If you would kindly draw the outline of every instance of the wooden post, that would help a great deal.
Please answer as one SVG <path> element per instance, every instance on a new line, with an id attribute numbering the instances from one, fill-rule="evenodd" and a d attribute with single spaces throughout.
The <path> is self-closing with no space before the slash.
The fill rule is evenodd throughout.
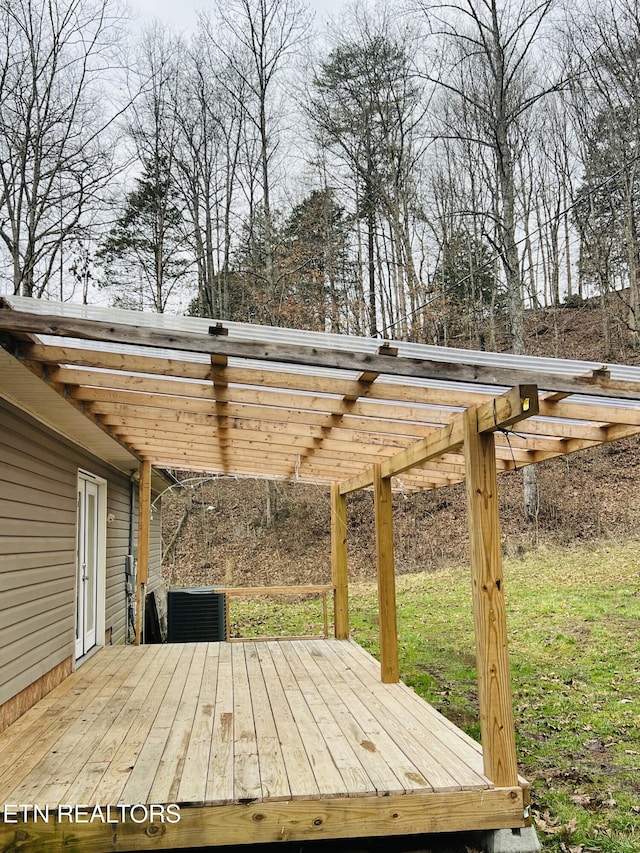
<path id="1" fill-rule="evenodd" d="M 373 468 L 373 479 L 376 539 L 379 621 L 380 650 L 381 660 L 381 678 L 383 683 L 395 683 L 399 681 L 398 647 L 394 560 L 391 479 L 381 477 L 381 466 L 377 463 Z"/>
<path id="2" fill-rule="evenodd" d="M 513 711 L 508 652 L 495 454 L 494 432 L 478 433 L 477 408 L 466 410 L 464 417 L 464 442 L 474 621 L 481 732 L 485 775 L 498 787 L 516 786 L 518 782 Z"/>
<path id="3" fill-rule="evenodd" d="M 334 588 L 334 630 L 336 639 L 349 639 L 348 593 L 347 536 L 346 497 L 339 494 L 339 483 L 333 482 L 331 488 L 331 528 L 332 580 Z"/>
<path id="4" fill-rule="evenodd" d="M 150 537 L 151 505 L 151 461 L 143 460 L 140 466 L 140 476 L 138 492 L 138 507 L 139 511 L 138 524 L 138 548 L 136 582 L 136 630 L 135 645 L 141 644 L 143 624 L 142 615 L 144 608 L 144 592 L 148 577 Z"/>

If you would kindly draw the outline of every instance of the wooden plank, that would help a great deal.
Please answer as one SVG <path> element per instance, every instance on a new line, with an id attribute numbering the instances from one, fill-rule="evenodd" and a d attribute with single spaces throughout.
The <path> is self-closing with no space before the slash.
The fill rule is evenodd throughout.
<path id="1" fill-rule="evenodd" d="M 466 478 L 472 585 L 481 733 L 484 759 L 484 773 L 498 787 L 516 785 L 518 779 L 508 651 L 500 534 L 499 513 L 494 439 L 492 432 L 481 434 L 478 430 L 478 409 L 470 409 L 463 416 L 467 474 Z"/>
<path id="2" fill-rule="evenodd" d="M 326 700 L 322 697 L 305 673 L 302 678 L 291 668 L 291 656 L 284 653 L 282 643 L 272 643 L 264 647 L 270 654 L 284 691 L 292 715 L 303 742 L 321 797 L 325 798 L 364 795 L 373 795 L 375 791 L 373 784 L 361 766 L 351 746 L 346 741 L 327 706 Z"/>
<path id="3" fill-rule="evenodd" d="M 347 533 L 347 519 L 346 498 L 339 493 L 339 483 L 333 482 L 331 486 L 331 550 L 332 576 L 334 591 L 334 629 L 335 637 L 339 639 L 347 639 L 349 635 L 348 590 Z"/>
<path id="4" fill-rule="evenodd" d="M 264 413 L 266 421 L 276 419 L 286 422 L 298 422 L 297 417 L 312 417 L 311 423 L 320 423 L 318 416 L 322 417 L 331 424 L 332 413 L 345 417 L 340 407 L 341 401 L 329 396 L 298 394 L 233 386 L 232 395 L 225 403 L 225 416 L 248 408 L 255 413 L 259 410 Z M 165 394 L 84 386 L 75 388 L 69 387 L 68 396 L 87 405 L 88 411 L 93 411 L 92 403 L 112 406 L 129 405 L 177 411 L 184 411 L 186 407 L 190 412 L 212 415 L 212 403 L 210 390 L 203 388 L 203 395 L 199 396 L 185 388 L 185 395 L 188 399 L 188 408 L 185 399 Z M 424 423 L 430 413 L 421 405 L 398 405 L 393 403 L 373 402 L 358 400 L 350 408 L 350 414 L 366 418 L 396 420 L 400 422 Z M 466 400 L 484 399 L 485 395 L 461 395 L 449 392 L 454 405 L 459 407 Z"/>
<path id="5" fill-rule="evenodd" d="M 415 438 L 424 437 L 434 430 L 432 425 L 446 425 L 456 413 L 455 409 L 441 406 L 462 408 L 492 400 L 494 395 L 484 392 L 470 391 L 466 396 L 454 390 L 395 384 L 376 383 L 374 387 L 377 401 L 387 401 L 376 403 L 359 401 L 337 419 L 330 414 L 322 418 L 294 408 L 287 409 L 279 416 L 287 418 L 278 425 L 278 408 L 242 403 L 227 402 L 224 417 L 230 419 L 226 426 L 230 429 L 242 428 L 242 424 L 247 422 L 247 429 L 258 429 L 260 425 L 270 423 L 272 429 L 283 429 L 292 424 L 306 424 L 312 427 L 346 430 L 372 430 L 381 434 L 411 434 Z M 539 415 L 556 420 L 584 421 L 598 424 L 616 423 L 640 426 L 640 412 L 637 408 L 616 406 L 604 403 L 584 402 L 577 398 L 564 399 L 557 404 L 547 397 L 539 400 Z M 167 414 L 166 400 L 156 400 L 155 409 L 147 400 L 143 403 L 114 403 L 109 406 L 99 402 L 92 406 L 93 412 L 136 419 L 156 418 L 163 413 Z M 187 423 L 203 424 L 215 416 L 198 411 L 173 411 L 177 420 Z M 394 421 L 376 422 L 395 401 L 415 404 L 408 407 L 394 406 Z M 339 394 L 341 388 L 340 381 L 328 380 L 328 386 Z M 288 387 L 310 390 L 303 379 Z M 261 387 L 271 387 L 269 382 L 260 382 Z M 403 419 L 402 410 L 408 416 Z"/>
<path id="6" fill-rule="evenodd" d="M 328 677 L 336 683 L 344 682 L 349 690 L 356 693 L 359 698 L 376 720 L 407 758 L 415 764 L 416 771 L 424 780 L 423 787 L 438 790 L 459 790 L 465 787 L 489 787 L 485 780 L 466 769 L 466 774 L 459 774 L 460 761 L 456 755 L 441 744 L 433 732 L 407 712 L 399 698 L 401 694 L 393 685 L 389 686 L 380 683 L 377 671 L 373 674 L 359 666 L 358 657 L 344 652 L 350 648 L 350 644 L 342 644 L 344 649 L 337 648 L 335 643 L 329 647 L 321 642 L 309 647 L 317 661 L 321 661 Z"/>
<path id="7" fill-rule="evenodd" d="M 317 394 L 341 395 L 343 400 L 350 401 L 372 394 L 372 384 L 379 374 L 365 373 L 353 380 L 299 373 L 294 373 L 260 367 L 226 367 L 212 371 L 209 361 L 199 361 L 143 356 L 109 352 L 92 349 L 49 345 L 34 345 L 22 347 L 21 356 L 25 359 L 58 365 L 62 364 L 99 368 L 103 370 L 120 370 L 132 373 L 154 374 L 186 379 L 213 380 L 220 382 L 261 387 L 305 391 Z M 406 385 L 386 383 L 375 383 L 375 398 L 392 400 L 429 399 L 429 390 L 419 387 L 414 389 L 417 396 L 408 396 L 408 389 Z"/>
<path id="8" fill-rule="evenodd" d="M 100 692 L 89 704 L 85 705 L 63 737 L 59 739 L 47 757 L 31 773 L 33 786 L 30 791 L 23 788 L 20 801 L 47 804 L 67 803 L 66 793 L 88 760 L 98 761 L 104 758 L 95 754 L 116 719 L 122 716 L 122 707 L 136 691 L 149 692 L 143 681 L 148 667 L 142 663 L 148 659 L 148 655 L 136 658 L 132 656 L 124 662 L 118 674 L 120 679 L 102 678 L 103 687 Z"/>
<path id="9" fill-rule="evenodd" d="M 102 691 L 109 689 L 114 691 L 129 672 L 113 655 L 106 662 L 102 660 L 102 666 L 95 664 L 91 667 L 82 666 L 82 678 L 71 676 L 29 712 L 0 735 L 0 798 L 9 803 L 8 793 L 30 773 L 74 723 L 79 713 Z M 99 655 L 109 655 L 106 648 Z M 105 689 L 105 679 L 108 685 Z"/>
<path id="10" fill-rule="evenodd" d="M 333 753 L 335 737 L 336 746 L 345 754 L 351 751 L 353 764 L 364 773 L 373 787 L 368 788 L 369 796 L 374 790 L 379 797 L 407 790 L 394 771 L 386 762 L 380 753 L 377 746 L 350 712 L 339 690 L 325 678 L 316 667 L 311 672 L 296 652 L 296 642 L 281 644 L 292 673 L 310 706 L 325 729 L 325 738 Z"/>
<path id="11" fill-rule="evenodd" d="M 291 455 L 294 450 L 300 455 L 313 448 L 314 454 L 324 451 L 334 451 L 335 457 L 348 456 L 351 449 L 352 458 L 364 461 L 380 461 L 380 457 L 389 456 L 411 443 L 411 437 L 404 439 L 395 437 L 387 442 L 382 441 L 374 435 L 359 433 L 342 440 L 302 435 L 272 433 L 267 429 L 253 431 L 243 430 L 232 431 L 217 427 L 192 427 L 170 423 L 168 430 L 162 423 L 154 422 L 154 426 L 140 426 L 136 423 L 112 427 L 113 433 L 128 441 L 143 445 L 147 439 L 154 443 L 161 441 L 169 446 L 182 446 L 186 443 L 204 448 L 243 447 L 259 447 L 270 452 Z"/>
<path id="12" fill-rule="evenodd" d="M 158 687 L 158 679 L 168 667 L 174 668 L 178 654 L 168 647 L 156 646 L 144 658 L 138 654 L 139 659 L 127 682 L 110 700 L 106 712 L 92 725 L 83 738 L 72 750 L 65 749 L 64 778 L 56 781 L 58 788 L 52 786 L 40 794 L 40 798 L 50 803 L 85 803 L 94 802 L 96 789 L 101 785 L 123 741 L 127 736 L 140 710 L 146 705 L 148 698 Z M 141 772 L 135 759 L 132 772 Z M 133 803 L 141 800 L 120 800 Z M 64 780 L 68 783 L 61 787 Z"/>
<path id="13" fill-rule="evenodd" d="M 624 424 L 632 426 L 640 426 L 640 409 L 636 407 L 626 407 L 600 403 L 585 402 L 579 399 L 571 399 L 554 402 L 547 398 L 540 400 L 540 415 L 552 418 L 561 418 L 573 420 L 582 420 L 604 424 Z"/>
<path id="14" fill-rule="evenodd" d="M 381 466 L 377 465 L 373 469 L 374 503 L 376 542 L 376 551 L 381 669 L 381 679 L 383 683 L 394 683 L 399 681 L 398 643 L 395 585 L 394 543 L 393 538 L 393 512 L 390 480 L 381 476 Z"/>
<path id="15" fill-rule="evenodd" d="M 378 793 L 385 795 L 394 790 L 404 790 L 411 793 L 431 787 L 412 759 L 404 753 L 354 689 L 351 674 L 332 667 L 326 656 L 321 656 L 311 649 L 308 642 L 293 642 L 292 646 L 309 675 L 327 699 L 336 719 L 341 718 L 343 730 L 356 735 L 354 748 L 359 748 L 358 755 L 362 764 L 367 767 L 371 780 L 382 783 Z"/>
<path id="16" fill-rule="evenodd" d="M 481 744 L 471 737 L 427 703 L 404 683 L 400 682 L 395 689 L 404 693 L 403 702 L 418 720 L 423 720 L 426 709 L 429 720 L 428 725 L 435 731 L 439 731 L 443 728 L 449 732 L 443 735 L 444 741 L 449 744 L 456 754 L 464 758 L 465 763 L 488 783 L 492 788 L 493 784 L 483 773 L 483 753 Z M 359 660 L 363 663 L 367 658 L 374 667 L 373 674 L 377 676 L 377 662 L 354 641 L 349 641 L 342 646 L 350 645 L 355 649 Z M 520 775 L 518 779 L 520 787 L 528 790 L 530 784 Z"/>
<path id="17" fill-rule="evenodd" d="M 170 730 L 149 793 L 149 801 L 159 803 L 173 803 L 177 801 L 187 749 L 191 733 L 203 676 L 207 645 L 203 643 L 189 644 L 191 655 L 188 666 L 181 667 L 186 674 L 186 679 L 179 678 L 178 690 L 172 691 L 170 684 L 167 690 L 167 696 L 171 698 L 171 715 Z M 163 709 L 165 714 L 168 703 Z M 177 708 L 173 711 L 177 701 Z"/>
<path id="18" fill-rule="evenodd" d="M 320 795 L 317 782 L 298 726 L 295 721 L 281 682 L 268 649 L 263 645 L 256 645 L 255 647 L 265 683 L 268 687 L 268 698 L 281 748 L 286 770 L 290 792 L 292 799 L 318 799 Z"/>
<path id="19" fill-rule="evenodd" d="M 368 705 L 379 713 L 379 718 L 393 736 L 397 736 L 399 745 L 410 750 L 410 755 L 420 759 L 422 772 L 436 790 L 487 788 L 493 787 L 493 783 L 483 775 L 481 746 L 471 739 L 402 682 L 395 686 L 382 685 L 378 679 L 379 666 L 375 660 L 354 643 L 343 643 L 332 649 L 332 654 L 345 665 L 360 684 L 359 689 L 366 691 Z M 324 653 L 321 644 L 318 648 L 318 654 Z"/>
<path id="20" fill-rule="evenodd" d="M 370 432 L 335 426 L 329 434 L 327 428 L 305 424 L 234 419 L 234 426 L 224 426 L 230 420 L 224 417 L 217 419 L 212 415 L 192 414 L 191 418 L 210 418 L 206 424 L 194 423 L 186 419 L 184 413 L 165 409 L 149 408 L 158 414 L 155 418 L 133 416 L 126 418 L 119 416 L 101 415 L 101 419 L 115 434 L 128 439 L 160 438 L 175 443 L 177 438 L 207 444 L 200 439 L 209 439 L 208 445 L 219 445 L 218 436 L 224 445 L 236 448 L 266 444 L 275 452 L 291 452 L 292 446 L 302 450 L 313 447 L 319 456 L 326 450 L 338 451 L 337 455 L 351 451 L 356 443 L 368 454 L 391 455 L 401 449 L 405 448 L 421 434 L 425 436 L 432 434 L 438 427 L 432 426 L 419 430 L 408 422 L 403 429 L 406 435 L 379 433 L 377 421 L 370 421 Z M 607 427 L 591 425 L 583 426 L 562 421 L 539 421 L 528 419 L 514 433 L 496 435 L 497 445 L 510 448 L 546 449 L 561 452 L 563 447 L 562 439 L 575 438 L 601 444 Z M 354 458 L 362 458 L 359 450 L 354 453 Z M 401 432 L 397 424 L 394 432 Z M 632 431 L 637 427 L 626 427 Z M 135 407 L 144 412 L 144 408 Z"/>
<path id="21" fill-rule="evenodd" d="M 234 798 L 235 767 L 234 766 L 234 686 L 230 643 L 221 643 L 218 650 L 218 671 L 216 699 L 211 739 L 210 760 L 206 782 L 205 801 L 207 805 L 232 802 Z"/>
<path id="22" fill-rule="evenodd" d="M 381 442 L 392 444 L 405 435 L 415 438 L 423 437 L 433 431 L 434 427 L 408 422 L 380 422 L 376 419 L 344 415 L 334 422 L 327 416 L 291 409 L 275 409 L 244 404 L 227 404 L 231 410 L 220 416 L 195 411 L 172 409 L 160 406 L 133 405 L 129 403 L 115 403 L 96 402 L 88 404 L 92 412 L 99 414 L 103 423 L 110 427 L 125 426 L 130 423 L 153 426 L 160 419 L 173 429 L 198 427 L 210 431 L 220 425 L 232 432 L 239 431 L 267 432 L 283 435 L 303 435 L 318 439 L 329 427 L 346 441 L 361 432 Z M 447 423 L 452 414 L 449 410 L 446 417 L 434 419 L 438 423 Z M 432 410 L 423 411 L 423 418 L 431 420 Z"/>
<path id="23" fill-rule="evenodd" d="M 161 708 L 147 737 L 136 762 L 122 792 L 122 800 L 127 803 L 142 803 L 153 802 L 149 795 L 168 743 L 189 671 L 195 647 L 195 644 L 175 644 L 170 663 L 173 673 L 170 684 L 165 694 Z M 165 661 L 165 667 L 169 667 L 169 661 Z"/>
<path id="24" fill-rule="evenodd" d="M 470 747 L 475 755 L 480 757 L 479 764 L 474 756 L 471 761 L 471 766 L 482 774 L 481 745 L 430 705 L 413 690 L 401 681 L 394 689 L 403 693 L 403 703 L 412 709 L 412 713 L 420 720 L 424 718 L 425 711 L 432 721 L 429 725 L 435 728 L 446 727 L 456 739 L 460 740 Z M 378 674 L 379 664 L 373 657 L 354 641 L 350 640 L 346 643 L 340 644 L 339 651 L 344 654 L 349 654 L 356 658 L 360 667 L 366 670 L 375 678 Z M 459 753 L 460 747 L 456 744 L 454 752 Z"/>
<path id="25" fill-rule="evenodd" d="M 435 458 L 460 446 L 463 440 L 461 420 L 457 417 L 446 426 L 436 430 L 426 438 L 415 443 L 386 462 L 381 470 L 381 475 L 388 479 Z M 374 485 L 374 479 L 373 468 L 340 485 L 340 493 L 344 495 Z"/>
<path id="26" fill-rule="evenodd" d="M 345 431 L 362 431 L 381 435 L 410 435 L 415 438 L 425 437 L 435 429 L 429 423 L 446 424 L 456 412 L 449 410 L 443 410 L 425 406 L 420 408 L 420 423 L 410 419 L 384 420 L 379 416 L 388 408 L 383 404 L 374 410 L 379 414 L 354 414 L 353 410 L 339 417 L 338 421 L 331 415 L 295 408 L 227 402 L 225 414 L 221 416 L 229 429 L 267 429 L 285 433 L 305 427 L 311 435 L 328 428 Z M 95 400 L 86 404 L 93 413 L 101 415 L 106 425 L 121 425 L 133 420 L 139 421 L 163 419 L 170 415 L 175 422 L 205 426 L 215 425 L 219 416 L 212 414 L 200 400 L 186 410 L 164 404 L 172 399 L 156 395 L 152 397 L 138 395 L 138 403 L 130 398 L 125 402 Z M 487 395 L 479 395 L 481 401 Z M 418 406 L 409 406 L 415 410 Z"/>
<path id="27" fill-rule="evenodd" d="M 117 826 L 118 846 L 124 850 L 184 849 L 203 846 L 248 845 L 288 841 L 317 841 L 368 836 L 392 836 L 516 827 L 525 826 L 523 790 L 506 788 L 489 791 L 472 791 L 391 796 L 387 798 L 339 798 L 323 800 L 226 805 L 213 808 L 182 808 L 179 823 L 163 823 L 161 837 L 149 822 L 138 824 L 129 821 Z M 34 824 L 0 825 L 0 846 L 11 850 L 17 830 L 24 834 L 20 842 L 20 853 L 59 853 L 69 841 L 68 824 L 51 821 Z M 114 825 L 97 822 L 73 825 L 74 842 L 93 853 L 112 853 L 114 845 Z"/>
<path id="28" fill-rule="evenodd" d="M 216 435 L 196 437 L 174 434 L 170 437 L 161 430 L 154 434 L 138 435 L 135 430 L 126 430 L 121 433 L 128 443 L 136 447 L 144 454 L 164 452 L 179 455 L 192 453 L 194 457 L 209 456 L 215 461 L 227 457 L 238 459 L 256 459 L 265 462 L 275 461 L 284 464 L 295 464 L 298 469 L 304 467 L 308 462 L 322 464 L 340 463 L 355 470 L 361 469 L 363 465 L 383 462 L 397 452 L 397 446 L 384 447 L 377 445 L 358 444 L 349 451 L 345 446 L 345 442 L 328 442 L 327 446 L 317 450 L 310 458 L 305 456 L 306 447 L 296 442 L 289 444 L 276 444 L 267 438 L 255 440 L 247 439 L 223 439 L 219 442 Z M 531 449 L 547 449 L 558 452 L 564 447 L 560 443 L 549 440 L 538 442 L 531 440 Z M 523 456 L 512 451 L 518 445 L 511 445 L 510 456 Z"/>
<path id="29" fill-rule="evenodd" d="M 269 693 L 262 670 L 256 644 L 247 642 L 244 648 L 247 673 L 250 689 L 257 746 L 262 796 L 264 800 L 274 801 L 291 799 L 291 792 L 283 754 L 269 699 Z"/>
<path id="30" fill-rule="evenodd" d="M 177 797 L 178 802 L 199 805 L 203 805 L 206 799 L 207 776 L 209 771 L 217 686 L 220 643 L 208 643 L 203 663 L 203 673 L 194 716 L 186 750 Z"/>
<path id="31" fill-rule="evenodd" d="M 163 454 L 176 457 L 194 458 L 209 458 L 213 461 L 219 461 L 231 457 L 240 461 L 261 460 L 264 467 L 270 464 L 289 470 L 292 463 L 301 457 L 296 447 L 275 446 L 259 442 L 250 442 L 226 443 L 221 447 L 214 437 L 209 440 L 198 441 L 188 437 L 182 440 L 169 440 L 154 436 L 143 438 L 131 436 L 130 440 L 145 457 Z M 330 465 L 335 461 L 352 468 L 358 468 L 358 460 L 354 461 L 345 455 L 340 459 L 332 455 L 328 460 Z M 376 455 L 376 460 L 380 461 L 380 456 Z"/>
<path id="32" fill-rule="evenodd" d="M 24 750 L 34 741 L 38 739 L 42 731 L 42 718 L 51 708 L 54 702 L 62 714 L 77 695 L 74 691 L 82 675 L 87 674 L 96 667 L 96 660 L 99 655 L 94 654 L 83 666 L 73 672 L 56 687 L 48 693 L 0 733 L 0 778 L 7 765 L 3 762 L 7 761 L 6 747 L 9 742 L 18 740 Z M 10 766 L 13 759 L 9 759 Z"/>
<path id="33" fill-rule="evenodd" d="M 81 797 L 80 801 L 93 804 L 122 802 L 121 798 L 122 792 L 130 777 L 144 743 L 152 727 L 172 677 L 174 667 L 164 668 L 164 663 L 172 650 L 168 647 L 153 647 L 148 670 L 143 672 L 142 680 L 128 701 L 129 711 L 121 715 L 117 724 L 107 734 L 102 743 L 93 753 L 92 758 L 96 761 L 108 759 L 110 764 L 93 792 L 86 791 L 86 796 Z"/>
<path id="34" fill-rule="evenodd" d="M 438 427 L 406 422 L 383 422 L 379 420 L 342 416 L 328 423 L 326 416 L 286 410 L 287 421 L 245 419 L 241 417 L 227 418 L 225 414 L 219 424 L 214 415 L 185 412 L 169 408 L 134 406 L 119 404 L 96 403 L 91 405 L 92 410 L 101 415 L 102 422 L 118 435 L 134 434 L 148 424 L 149 428 L 186 433 L 193 431 L 195 435 L 213 435 L 218 426 L 227 430 L 229 440 L 246 435 L 256 439 L 261 433 L 303 436 L 311 439 L 331 435 L 322 444 L 322 448 L 336 448 L 333 441 L 353 441 L 366 445 L 384 444 L 388 448 L 406 446 L 407 442 L 430 435 Z M 520 428 L 520 432 L 536 438 L 535 446 L 563 451 L 561 442 L 551 442 L 552 438 L 579 438 L 600 443 L 605 439 L 602 425 L 596 424 L 584 426 L 559 420 L 536 421 L 529 418 Z M 445 424 L 456 414 L 451 411 L 425 409 L 420 412 L 420 419 Z M 638 419 L 636 410 L 606 407 L 616 422 L 629 421 L 634 425 Z M 604 406 L 572 404 L 576 415 L 584 415 L 587 408 L 590 418 L 607 413 Z M 497 436 L 498 444 L 519 447 L 520 443 L 519 435 L 512 433 L 509 438 Z M 256 407 L 240 404 L 234 409 L 238 414 L 248 408 L 255 414 Z M 269 419 L 278 416 L 268 411 Z M 132 425 L 134 433 L 127 432 Z"/>
<path id="35" fill-rule="evenodd" d="M 288 595 L 321 594 L 332 590 L 333 586 L 329 584 L 325 585 L 274 586 L 256 587 L 215 587 L 215 594 L 226 593 L 224 594 L 239 596 L 246 595 L 250 596 L 261 595 L 271 596 Z"/>
<path id="36" fill-rule="evenodd" d="M 427 404 L 433 408 L 421 418 L 432 423 L 446 424 L 451 418 L 453 412 L 434 408 L 439 404 L 461 406 L 461 395 L 448 389 L 436 389 L 377 381 L 373 387 L 354 380 L 347 380 L 270 370 L 231 367 L 224 370 L 227 382 L 254 386 L 337 394 L 349 399 L 373 395 L 379 400 L 412 402 Z M 82 348 L 38 344 L 21 348 L 21 358 L 57 364 L 63 363 L 203 380 L 209 378 L 209 362 L 204 360 L 199 362 L 115 353 Z M 565 415 L 554 414 L 552 406 L 543 407 L 542 403 L 553 403 L 566 400 L 568 393 L 549 394 L 541 401 L 541 412 L 557 417 L 578 418 L 578 410 L 585 409 L 582 419 L 608 421 L 606 414 L 610 407 L 599 413 L 602 406 L 569 402 Z M 613 410 L 612 422 L 626 422 L 623 418 L 631 417 L 630 424 L 640 425 L 640 412 L 636 409 Z M 472 391 L 464 405 L 481 403 L 494 395 Z"/>
<path id="37" fill-rule="evenodd" d="M 389 478 L 436 458 L 460 446 L 463 442 L 464 434 L 462 414 L 453 418 L 447 426 L 441 428 L 382 463 L 381 474 L 383 479 Z M 478 407 L 478 417 L 479 429 L 491 431 L 535 415 L 538 411 L 537 389 L 530 385 L 521 385 L 513 388 L 499 397 Z M 355 477 L 352 481 L 340 484 L 341 495 L 373 485 L 373 472 Z"/>
<path id="38" fill-rule="evenodd" d="M 429 359 L 356 352 L 325 347 L 280 343 L 268 343 L 173 329 L 169 330 L 91 319 L 63 317 L 2 308 L 0 312 L 0 328 L 7 331 L 50 335 L 57 337 L 69 336 L 84 339 L 147 346 L 288 364 L 303 365 L 433 379 L 510 386 L 520 383 L 534 383 L 547 391 L 576 393 L 634 399 L 640 397 L 640 382 L 610 379 L 608 375 L 566 376 L 531 367 L 526 369 Z"/>
<path id="39" fill-rule="evenodd" d="M 245 648 L 243 644 L 232 644 L 233 690 L 234 744 L 234 802 L 249 802 L 263 799 L 255 724 L 251 699 L 251 694 L 245 656 Z"/>

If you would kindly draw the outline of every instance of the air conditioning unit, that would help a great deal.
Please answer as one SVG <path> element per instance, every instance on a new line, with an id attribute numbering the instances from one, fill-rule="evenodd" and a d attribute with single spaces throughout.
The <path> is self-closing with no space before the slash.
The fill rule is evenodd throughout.
<path id="1" fill-rule="evenodd" d="M 169 590 L 167 594 L 167 616 L 168 642 L 217 642 L 226 640 L 226 608 L 225 593 L 215 593 L 216 587 L 189 587 Z"/>

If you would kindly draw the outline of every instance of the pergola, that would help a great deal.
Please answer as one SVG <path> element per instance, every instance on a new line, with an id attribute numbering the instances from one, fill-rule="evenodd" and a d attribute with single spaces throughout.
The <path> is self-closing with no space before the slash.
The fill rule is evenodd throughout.
<path id="1" fill-rule="evenodd" d="M 482 739 L 485 773 L 498 787 L 518 784 L 509 674 L 497 494 L 497 474 L 640 432 L 640 368 L 480 352 L 163 315 L 153 315 L 7 297 L 0 308 L 0 326 L 5 348 L 67 401 L 141 462 L 140 582 L 145 583 L 145 542 L 152 467 L 325 484 L 332 489 L 332 558 L 336 638 L 349 637 L 346 538 L 346 496 L 358 489 L 374 488 L 378 570 L 382 681 L 398 681 L 391 491 L 417 492 L 466 480 Z"/>

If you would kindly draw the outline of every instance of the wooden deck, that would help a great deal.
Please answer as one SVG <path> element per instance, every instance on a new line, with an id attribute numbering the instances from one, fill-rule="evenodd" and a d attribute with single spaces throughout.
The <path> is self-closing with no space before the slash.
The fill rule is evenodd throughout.
<path id="1" fill-rule="evenodd" d="M 5 803 L 9 814 L 0 815 L 0 850 L 67 850 L 72 842 L 92 851 L 147 849 L 464 830 L 523 826 L 528 787 L 497 788 L 483 775 L 481 748 L 403 684 L 381 684 L 379 664 L 352 640 L 307 640 L 104 648 L 0 736 L 0 810 Z M 159 809 L 145 818 L 144 804 L 179 804 L 179 822 L 170 823 Z M 81 805 L 80 817 L 56 813 L 59 805 Z M 121 810 L 113 821 L 105 809 L 119 804 L 136 805 L 138 810 Z M 27 815 L 16 806 L 30 805 Z"/>

